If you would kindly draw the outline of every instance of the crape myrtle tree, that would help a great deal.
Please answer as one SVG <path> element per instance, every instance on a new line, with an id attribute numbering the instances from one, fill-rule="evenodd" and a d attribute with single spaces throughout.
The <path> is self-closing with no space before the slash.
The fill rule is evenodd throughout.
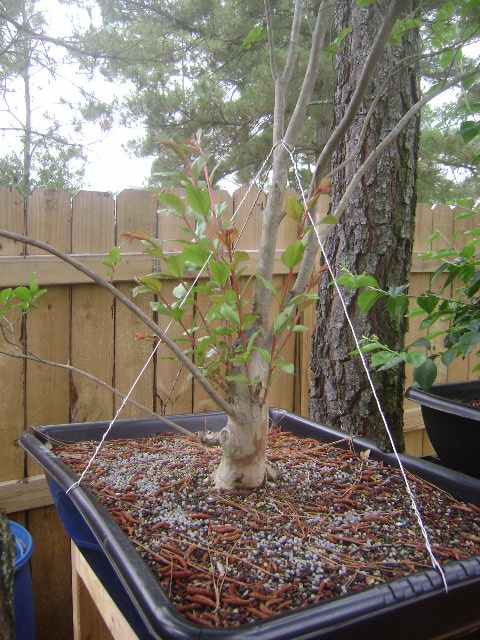
<path id="1" fill-rule="evenodd" d="M 349 199 L 369 167 L 378 161 L 425 104 L 441 92 L 473 74 L 469 71 L 435 87 L 408 110 L 377 145 L 353 175 L 342 197 L 329 216 L 314 221 L 319 180 L 327 173 L 331 157 L 356 116 L 369 83 L 387 49 L 392 29 L 405 28 L 410 2 L 403 0 L 390 1 L 371 42 L 362 44 L 369 51 L 345 110 L 317 159 L 315 175 L 305 202 L 300 198 L 285 198 L 291 161 L 290 151 L 299 140 L 316 81 L 321 70 L 321 56 L 326 37 L 322 27 L 325 2 L 318 3 L 307 63 L 291 116 L 286 111 L 287 96 L 297 67 L 297 44 L 305 18 L 303 0 L 295 0 L 292 9 L 290 34 L 286 51 L 279 55 L 276 45 L 274 12 L 267 0 L 265 10 L 269 63 L 274 84 L 273 148 L 269 187 L 264 211 L 256 272 L 253 279 L 253 302 L 248 303 L 240 284 L 245 255 L 235 250 L 238 234 L 212 188 L 212 169 L 198 137 L 184 143 L 170 142 L 170 147 L 181 160 L 184 169 L 178 177 L 184 196 L 166 190 L 159 195 L 160 204 L 178 215 L 185 232 L 181 251 L 172 255 L 164 253 L 160 242 L 155 238 L 136 234 L 134 238 L 142 240 L 146 252 L 157 258 L 160 271 L 140 278 L 135 293 L 154 292 L 159 296 L 153 309 L 183 324 L 184 309 L 197 293 L 207 298 L 209 306 L 198 326 L 185 327 L 181 342 L 174 341 L 125 294 L 73 258 L 42 242 L 1 229 L 0 236 L 23 242 L 46 250 L 86 274 L 90 279 L 108 290 L 142 320 L 154 335 L 166 345 L 227 416 L 226 427 L 217 435 L 198 436 L 207 443 L 222 446 L 222 458 L 215 474 L 215 486 L 219 489 L 253 488 L 262 484 L 268 472 L 274 475 L 265 458 L 268 427 L 266 400 L 269 383 L 279 368 L 291 373 L 294 366 L 281 360 L 281 347 L 296 328 L 299 314 L 312 299 L 311 291 L 317 280 L 314 270 L 318 253 L 318 239 L 325 239 L 348 212 Z M 279 226 L 287 214 L 297 221 L 296 237 L 280 256 L 288 271 L 286 287 L 277 292 L 273 283 L 273 271 Z M 24 311 L 40 293 L 33 281 L 29 287 L 4 291 L 0 300 L 8 312 L 19 303 Z M 162 298 L 162 278 L 180 279 L 173 303 Z M 200 269 L 203 276 L 189 293 L 189 281 Z M 111 267 L 120 258 L 116 252 L 111 252 Z M 274 300 L 278 306 L 278 313 L 272 314 Z"/>

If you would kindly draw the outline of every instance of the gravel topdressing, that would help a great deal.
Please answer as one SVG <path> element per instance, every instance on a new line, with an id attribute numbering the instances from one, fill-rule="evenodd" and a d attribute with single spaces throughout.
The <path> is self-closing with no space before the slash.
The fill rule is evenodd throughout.
<path id="1" fill-rule="evenodd" d="M 209 627 L 235 627 L 366 589 L 377 584 L 430 568 L 429 559 L 399 471 L 335 445 L 272 430 L 267 454 L 279 472 L 279 479 L 251 492 L 219 493 L 212 486 L 212 475 L 221 454 L 180 436 L 166 434 L 144 439 L 106 441 L 84 482 L 111 514 L 153 570 L 175 607 L 192 622 Z M 480 555 L 480 508 L 459 501 L 409 474 L 410 480 L 436 555 L 441 563 Z M 86 442 L 54 447 L 54 452 L 77 472 L 83 471 L 97 443 Z"/>

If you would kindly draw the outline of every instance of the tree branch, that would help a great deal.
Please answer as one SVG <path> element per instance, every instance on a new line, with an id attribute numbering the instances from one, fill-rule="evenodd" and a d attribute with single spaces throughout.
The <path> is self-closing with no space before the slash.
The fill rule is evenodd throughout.
<path id="1" fill-rule="evenodd" d="M 281 80 L 286 86 L 291 81 L 298 57 L 299 41 L 298 43 L 302 17 L 303 19 L 303 5 L 302 0 L 295 0 L 294 11 L 286 60 L 282 74 Z"/>
<path id="2" fill-rule="evenodd" d="M 275 59 L 274 52 L 274 39 L 273 35 L 272 14 L 270 0 L 264 0 L 265 8 L 265 14 L 267 30 L 267 42 L 269 58 L 270 65 L 272 76 L 273 81 L 276 82 L 278 75 Z"/>
<path id="3" fill-rule="evenodd" d="M 0 356 L 18 359 L 29 360 L 36 363 L 55 368 L 63 369 L 82 376 L 99 386 L 104 387 L 115 395 L 123 400 L 126 394 L 124 394 L 104 381 L 98 378 L 89 372 L 67 364 L 48 360 L 30 352 L 24 353 L 13 353 L 0 351 Z M 145 413 L 154 417 L 163 422 L 168 426 L 185 436 L 196 439 L 192 433 L 164 416 L 162 416 L 145 406 L 130 398 L 126 402 L 136 407 Z"/>
<path id="4" fill-rule="evenodd" d="M 412 106 L 388 135 L 371 153 L 352 178 L 337 208 L 333 214 L 337 219 L 337 224 L 345 211 L 350 197 L 365 173 L 386 147 L 396 139 L 414 116 L 430 101 L 439 95 L 480 70 L 480 65 L 474 70 L 463 73 L 441 87 L 431 91 Z M 315 233 L 311 233 L 305 251 L 303 259 L 298 272 L 296 281 L 291 293 L 291 297 L 304 291 L 307 282 L 314 265 L 319 246 L 317 237 Z M 318 233 L 321 241 L 324 242 L 333 229 L 335 225 L 321 225 L 321 218 Z M 348 163 L 348 159 L 342 164 Z"/>
<path id="5" fill-rule="evenodd" d="M 65 254 L 46 243 L 20 234 L 0 229 L 0 236 L 28 245 L 37 247 L 59 258 L 87 276 L 91 280 L 108 291 L 147 325 L 155 335 L 159 337 L 202 386 L 213 401 L 233 419 L 237 419 L 232 407 L 219 395 L 200 371 L 187 357 L 169 336 L 144 312 L 124 294 L 110 283 L 71 256 Z"/>
<path id="6" fill-rule="evenodd" d="M 409 123 L 412 118 L 429 102 L 445 91 L 480 71 L 480 64 L 473 71 L 465 72 L 457 76 L 449 82 L 443 84 L 443 86 L 432 90 L 413 105 L 404 115 L 393 129 L 371 153 L 359 168 L 351 180 L 342 197 L 333 215 L 339 220 L 347 208 L 349 200 L 360 181 L 363 176 L 385 149 L 388 146 L 396 139 Z M 320 227 L 320 235 L 321 239 L 326 238 L 330 232 L 330 228 L 323 231 Z M 331 225 L 323 225 L 324 228 Z"/>
<path id="7" fill-rule="evenodd" d="M 291 147 L 295 144 L 301 129 L 303 127 L 307 109 L 312 97 L 319 70 L 321 51 L 325 47 L 328 35 L 328 21 L 321 15 L 326 4 L 326 0 L 322 0 L 318 9 L 307 66 L 302 85 L 296 104 L 288 125 L 284 138 L 285 142 Z"/>

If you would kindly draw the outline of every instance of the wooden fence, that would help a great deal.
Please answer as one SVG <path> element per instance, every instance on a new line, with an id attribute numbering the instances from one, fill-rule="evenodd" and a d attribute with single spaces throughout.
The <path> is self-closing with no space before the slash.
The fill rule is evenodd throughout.
<path id="1" fill-rule="evenodd" d="M 27 426 L 110 419 L 120 401 L 110 390 L 96 385 L 76 373 L 23 359 L 0 356 L 0 444 L 2 453 L 0 468 L 0 505 L 32 532 L 36 548 L 32 562 L 39 640 L 51 638 L 53 628 L 57 640 L 71 638 L 69 545 L 58 522 L 39 468 L 24 455 L 15 442 Z M 48 289 L 39 306 L 18 329 L 18 340 L 22 347 L 46 360 L 69 364 L 90 372 L 113 387 L 126 392 L 147 358 L 151 347 L 151 341 L 137 338 L 145 331 L 141 323 L 104 291 L 89 283 L 85 276 L 57 259 L 33 248 L 0 239 L 0 289 L 28 281 L 30 274 L 35 273 L 39 283 Z M 32 236 L 74 255 L 100 274 L 108 275 L 102 260 L 113 246 L 122 245 L 124 256 L 112 279 L 123 292 L 130 292 L 134 276 L 153 271 L 152 259 L 142 254 L 139 243 L 128 243 L 122 238 L 124 233 L 142 231 L 157 235 L 163 242 L 166 250 L 175 250 L 172 242 L 178 235 L 177 219 L 157 215 L 155 196 L 148 191 L 126 190 L 115 198 L 106 193 L 81 191 L 72 201 L 66 193 L 52 190 L 38 191 L 32 195 L 25 214 L 22 198 L 14 191 L 3 189 L 0 193 L 0 227 Z M 149 409 L 165 413 L 197 411 L 214 408 L 202 389 L 179 371 L 176 363 L 163 359 L 166 352 L 163 346 L 133 393 L 135 400 Z M 285 358 L 295 363 L 296 373 L 293 377 L 283 374 L 277 378 L 269 397 L 269 404 L 307 415 L 309 333 L 290 342 Z M 452 210 L 418 205 L 415 253 L 426 249 L 433 229 L 441 230 L 442 238 L 434 241 L 434 248 L 445 244 L 470 225 L 470 221 L 455 222 Z M 417 408 L 406 403 L 406 436 L 408 452 L 424 456 L 431 451 Z M 264 196 L 260 195 L 238 247 L 250 254 L 246 276 L 254 270 Z M 428 284 L 435 265 L 422 262 L 415 257 L 411 276 L 411 293 L 422 291 Z M 282 249 L 291 242 L 293 229 L 288 218 L 282 225 L 275 269 L 277 282 L 284 278 L 286 270 L 279 258 Z M 471 369 L 469 360 L 452 365 L 440 373 L 443 380 L 470 379 Z M 249 193 L 236 215 L 240 227 L 258 194 Z M 241 188 L 232 197 L 222 194 L 232 211 L 242 202 L 246 188 Z M 122 418 L 146 415 L 131 405 L 125 408 Z M 418 323 L 412 323 L 408 340 L 416 339 Z M 165 282 L 164 292 L 170 296 L 175 283 Z M 142 299 L 143 308 L 150 313 L 149 299 Z M 14 349 L 0 342 L 0 352 Z M 203 304 L 200 298 L 193 312 Z"/>

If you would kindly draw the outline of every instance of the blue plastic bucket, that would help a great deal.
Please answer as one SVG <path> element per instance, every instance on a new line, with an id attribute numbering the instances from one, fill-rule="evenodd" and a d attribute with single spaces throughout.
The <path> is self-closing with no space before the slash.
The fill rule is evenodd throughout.
<path id="1" fill-rule="evenodd" d="M 53 480 L 49 478 L 48 484 L 57 512 L 66 532 L 83 554 L 87 561 L 131 626 L 141 640 L 151 640 L 152 636 L 149 633 L 134 606 L 129 596 L 122 585 L 105 554 L 81 514 L 65 491 Z"/>
<path id="2" fill-rule="evenodd" d="M 33 544 L 32 539 L 27 530 L 15 522 L 9 521 L 9 527 L 13 537 L 15 545 L 15 567 L 14 590 L 14 608 L 15 614 L 16 636 L 17 640 L 34 640 L 35 636 L 35 628 L 33 598 L 32 583 L 29 563 L 33 550 Z"/>

